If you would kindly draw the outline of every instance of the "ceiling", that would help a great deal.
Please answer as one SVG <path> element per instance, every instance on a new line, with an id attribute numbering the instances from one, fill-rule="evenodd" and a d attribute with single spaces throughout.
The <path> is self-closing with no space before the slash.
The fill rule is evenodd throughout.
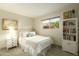
<path id="1" fill-rule="evenodd" d="M 76 4 L 73 4 L 69 3 L 71 4 L 65 3 L 0 3 L 0 9 L 3 10 L 14 13 L 18 14 L 29 17 L 33 17 L 31 18 L 41 16 L 55 11 L 68 7 L 74 7 L 79 6 L 79 4 L 75 3 Z"/>

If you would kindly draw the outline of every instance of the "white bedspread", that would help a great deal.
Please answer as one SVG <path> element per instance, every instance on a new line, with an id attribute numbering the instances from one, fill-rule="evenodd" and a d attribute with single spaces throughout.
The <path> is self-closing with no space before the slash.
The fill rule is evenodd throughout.
<path id="1" fill-rule="evenodd" d="M 23 48 L 25 52 L 30 51 L 31 54 L 32 52 L 32 55 L 36 55 L 42 51 L 44 49 L 53 43 L 50 37 L 47 37 L 36 35 L 37 36 L 29 37 L 20 38 L 20 44 Z"/>

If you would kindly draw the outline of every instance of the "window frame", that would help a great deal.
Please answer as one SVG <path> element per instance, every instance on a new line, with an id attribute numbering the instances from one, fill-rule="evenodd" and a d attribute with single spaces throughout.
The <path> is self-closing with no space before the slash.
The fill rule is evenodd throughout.
<path id="1" fill-rule="evenodd" d="M 43 29 L 57 29 L 55 28 L 59 29 L 59 26 L 60 16 L 55 17 L 51 18 L 41 20 L 43 25 Z M 53 27 L 51 27 L 51 22 L 50 21 L 55 19 L 58 18 L 59 18 L 58 23 L 53 22 L 55 26 Z M 49 20 L 49 25 L 48 25 L 45 27 L 44 21 L 46 21 Z M 57 21 L 56 20 L 56 22 L 57 22 Z M 57 26 L 58 26 L 58 27 L 57 28 Z"/>

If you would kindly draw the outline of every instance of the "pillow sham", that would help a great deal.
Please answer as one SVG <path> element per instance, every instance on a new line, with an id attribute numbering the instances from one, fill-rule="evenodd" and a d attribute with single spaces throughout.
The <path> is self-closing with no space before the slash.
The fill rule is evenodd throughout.
<path id="1" fill-rule="evenodd" d="M 30 33 L 26 36 L 31 37 L 36 35 L 36 33 L 34 32 L 28 32 Z"/>
<path id="2" fill-rule="evenodd" d="M 21 32 L 20 35 L 21 33 L 21 37 L 31 37 L 36 35 L 36 33 L 34 32 Z"/>

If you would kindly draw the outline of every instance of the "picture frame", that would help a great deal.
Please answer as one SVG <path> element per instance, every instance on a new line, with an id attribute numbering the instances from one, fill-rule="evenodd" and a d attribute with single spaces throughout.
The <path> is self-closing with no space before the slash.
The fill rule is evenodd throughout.
<path id="1" fill-rule="evenodd" d="M 8 20 L 7 18 L 3 18 L 2 21 L 2 29 L 4 30 L 8 30 L 10 28 L 8 27 L 13 27 L 16 31 L 18 28 L 17 20 Z"/>
<path id="2" fill-rule="evenodd" d="M 75 18 L 76 17 L 75 12 L 75 10 L 73 9 L 68 11 L 67 11 L 63 13 L 63 17 L 64 19 Z"/>

